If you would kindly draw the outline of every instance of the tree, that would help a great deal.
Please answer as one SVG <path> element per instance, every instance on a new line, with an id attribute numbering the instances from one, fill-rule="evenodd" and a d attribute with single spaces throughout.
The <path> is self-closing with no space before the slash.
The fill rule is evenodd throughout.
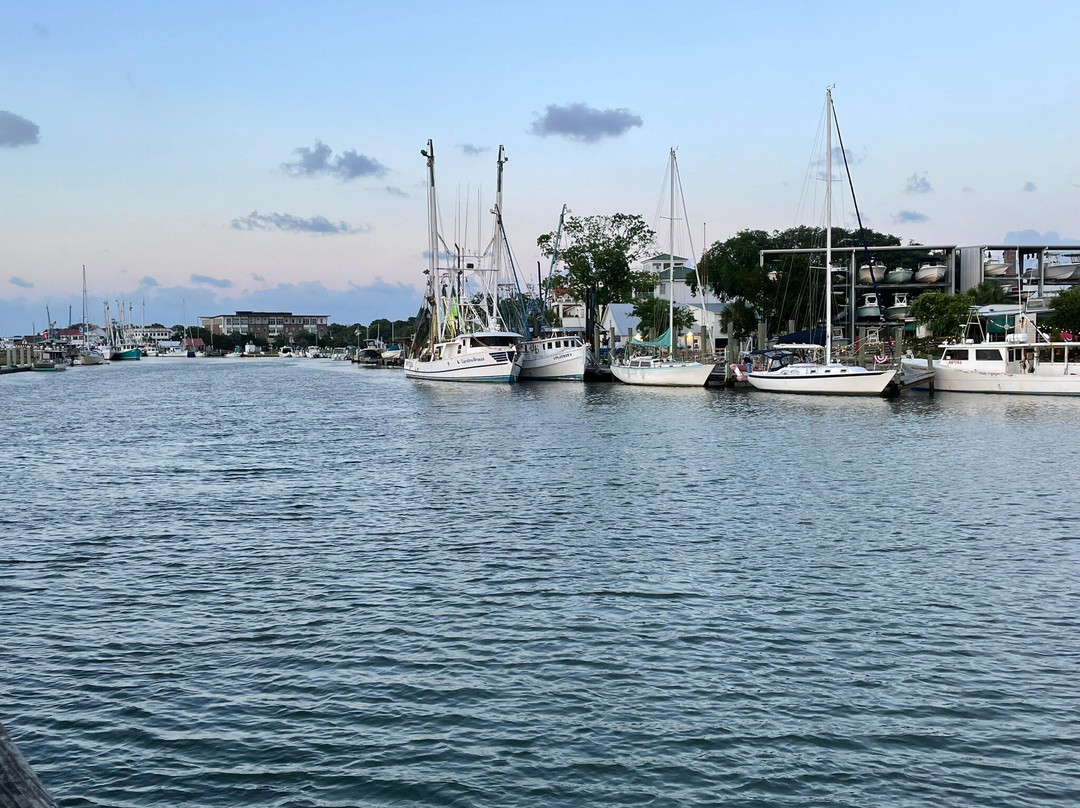
<path id="1" fill-rule="evenodd" d="M 632 300 L 650 290 L 656 281 L 651 273 L 631 270 L 631 265 L 653 248 L 656 234 L 639 215 L 616 213 L 611 215 L 582 217 L 570 216 L 564 221 L 562 233 L 567 244 L 558 251 L 566 272 L 559 279 L 577 299 L 585 299 L 587 293 L 591 293 L 595 308 L 616 302 Z M 544 255 L 550 257 L 558 246 L 555 231 L 538 237 L 537 243 Z"/>
<path id="2" fill-rule="evenodd" d="M 730 322 L 732 326 L 733 335 L 736 340 L 741 340 L 753 335 L 756 329 L 758 320 L 755 311 L 746 300 L 738 299 L 729 302 L 721 315 L 721 326 L 726 329 Z"/>
<path id="3" fill-rule="evenodd" d="M 976 286 L 968 290 L 966 294 L 973 299 L 975 305 L 979 306 L 1008 303 L 1010 300 L 1003 286 L 999 283 L 992 280 L 984 280 Z"/>
<path id="4" fill-rule="evenodd" d="M 1051 324 L 1059 329 L 1075 334 L 1080 332 L 1080 287 L 1076 287 L 1061 292 L 1052 299 L 1051 304 L 1052 313 L 1051 318 Z"/>
<path id="5" fill-rule="evenodd" d="M 970 308 L 974 303 L 974 299 L 967 294 L 949 295 L 935 290 L 920 293 L 911 305 L 909 312 L 916 324 L 926 326 L 937 336 L 942 337 L 958 335 L 966 322 Z"/>
<path id="6" fill-rule="evenodd" d="M 640 319 L 640 329 L 647 339 L 656 339 L 668 329 L 669 323 L 669 303 L 667 299 L 650 296 L 634 304 L 633 315 Z M 683 330 L 693 328 L 696 321 L 692 312 L 689 308 L 676 304 L 671 314 L 674 325 L 674 329 L 676 336 Z"/>

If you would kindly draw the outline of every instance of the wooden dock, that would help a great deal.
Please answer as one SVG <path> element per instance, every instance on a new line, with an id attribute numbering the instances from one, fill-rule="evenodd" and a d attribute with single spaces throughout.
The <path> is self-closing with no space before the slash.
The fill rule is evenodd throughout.
<path id="1" fill-rule="evenodd" d="M 0 806 L 15 808 L 57 808 L 56 804 L 13 742 L 2 725 L 0 725 Z"/>

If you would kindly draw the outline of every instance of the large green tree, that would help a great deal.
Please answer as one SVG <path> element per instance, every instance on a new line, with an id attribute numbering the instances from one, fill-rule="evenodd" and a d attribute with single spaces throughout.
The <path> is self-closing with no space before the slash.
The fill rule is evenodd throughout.
<path id="1" fill-rule="evenodd" d="M 590 292 L 596 308 L 615 302 L 627 302 L 648 294 L 656 279 L 651 273 L 633 270 L 632 265 L 654 248 L 655 234 L 640 215 L 616 213 L 611 215 L 569 216 L 564 222 L 562 232 L 564 244 L 559 248 L 554 231 L 538 237 L 537 243 L 544 255 L 550 257 L 556 249 L 565 269 L 553 282 L 562 285 L 578 299 L 585 299 Z"/>
<path id="2" fill-rule="evenodd" d="M 632 314 L 640 320 L 640 329 L 644 337 L 649 340 L 655 339 L 669 329 L 669 313 L 674 324 L 674 330 L 676 335 L 687 329 L 693 328 L 696 321 L 692 311 L 687 307 L 676 304 L 673 310 L 669 310 L 669 303 L 667 299 L 655 297 L 651 295 L 635 303 Z"/>
<path id="3" fill-rule="evenodd" d="M 1061 292 L 1052 299 L 1051 304 L 1052 313 L 1051 320 L 1052 325 L 1062 330 L 1075 334 L 1080 333 L 1080 287 L 1076 287 Z"/>
<path id="4" fill-rule="evenodd" d="M 740 304 L 731 314 L 740 334 L 752 333 L 751 312 L 756 319 L 768 322 L 774 331 L 786 328 L 789 321 L 794 321 L 797 328 L 821 326 L 824 312 L 824 256 L 822 252 L 802 254 L 766 255 L 762 258 L 762 250 L 822 249 L 826 241 L 824 228 L 802 226 L 780 231 L 744 230 L 724 241 L 714 242 L 699 259 L 699 267 L 713 293 L 732 304 Z M 840 248 L 860 247 L 865 243 L 871 253 L 876 246 L 901 246 L 899 237 L 870 230 L 861 231 L 834 227 L 831 234 L 833 246 Z M 889 265 L 915 265 L 921 252 L 889 252 Z M 834 253 L 833 264 L 838 265 L 842 259 Z M 696 283 L 691 275 L 688 281 L 692 289 Z M 857 264 L 863 261 L 862 255 L 857 252 Z"/>
<path id="5" fill-rule="evenodd" d="M 919 294 L 910 307 L 909 312 L 915 323 L 929 328 L 935 336 L 945 338 L 959 335 L 967 320 L 970 308 L 974 303 L 974 298 L 966 294 L 950 295 L 937 291 L 927 291 Z"/>

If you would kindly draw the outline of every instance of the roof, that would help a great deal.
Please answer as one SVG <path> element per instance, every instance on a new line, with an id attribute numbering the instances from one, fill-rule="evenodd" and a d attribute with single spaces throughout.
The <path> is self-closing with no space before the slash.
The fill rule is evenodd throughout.
<path id="1" fill-rule="evenodd" d="M 632 331 L 636 331 L 640 322 L 640 318 L 633 316 L 632 312 L 635 304 L 621 303 L 612 303 L 607 306 L 607 310 L 618 335 L 624 335 Z"/>

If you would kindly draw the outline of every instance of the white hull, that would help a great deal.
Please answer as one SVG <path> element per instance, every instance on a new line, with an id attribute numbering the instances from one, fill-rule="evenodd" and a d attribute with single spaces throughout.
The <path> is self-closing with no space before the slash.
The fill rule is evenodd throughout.
<path id="1" fill-rule="evenodd" d="M 859 283 L 868 284 L 875 282 L 882 282 L 886 273 L 886 266 L 874 264 L 871 274 L 871 267 L 867 265 L 860 267 L 858 274 Z"/>
<path id="2" fill-rule="evenodd" d="M 934 360 L 934 391 L 1028 395 L 1049 395 L 1080 396 L 1080 375 L 1047 375 L 1036 373 L 1018 373 L 965 370 L 950 366 L 940 360 Z M 926 370 L 926 361 L 921 359 L 909 360 L 905 358 L 902 362 L 905 371 L 922 372 Z M 1080 367 L 1075 371 L 1080 374 Z"/>
<path id="3" fill-rule="evenodd" d="M 695 362 L 676 362 L 649 367 L 630 367 L 623 365 L 611 365 L 611 372 L 621 382 L 632 385 L 703 387 L 715 365 Z"/>
<path id="4" fill-rule="evenodd" d="M 547 347 L 542 339 L 524 344 L 519 380 L 582 380 L 584 376 L 587 349 L 585 345 L 580 343 L 567 347 Z"/>
<path id="5" fill-rule="evenodd" d="M 1047 264 L 1044 268 L 1044 280 L 1063 280 L 1070 279 L 1077 276 L 1076 273 L 1080 268 L 1080 264 Z"/>
<path id="6" fill-rule="evenodd" d="M 831 395 L 882 395 L 895 376 L 897 370 L 870 371 L 857 367 L 832 364 L 828 365 L 794 365 L 779 371 L 756 371 L 747 374 L 747 379 L 755 389 L 770 392 L 800 394 Z"/>
<path id="7" fill-rule="evenodd" d="M 946 271 L 946 267 L 942 265 L 924 265 L 917 270 L 915 276 L 916 282 L 923 283 L 935 283 L 941 281 L 944 277 Z"/>
<path id="8" fill-rule="evenodd" d="M 438 381 L 465 382 L 488 382 L 505 383 L 517 381 L 521 368 L 521 354 L 515 349 L 504 346 L 489 347 L 469 344 L 465 346 L 460 339 L 440 345 L 439 358 L 421 359 L 406 359 L 404 365 L 406 378 Z"/>
<path id="9" fill-rule="evenodd" d="M 989 277 L 998 277 L 1008 275 L 1015 274 L 1011 265 L 999 262 L 986 262 L 984 265 L 984 276 Z"/>

